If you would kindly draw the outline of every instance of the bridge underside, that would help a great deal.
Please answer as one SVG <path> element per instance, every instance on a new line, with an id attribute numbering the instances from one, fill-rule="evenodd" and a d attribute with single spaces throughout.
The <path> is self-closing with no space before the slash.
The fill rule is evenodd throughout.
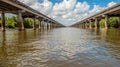
<path id="1" fill-rule="evenodd" d="M 22 10 L 22 16 L 25 17 L 35 17 L 35 15 L 29 12 L 27 12 L 15 6 L 13 6 L 7 3 L 0 1 L 0 14 L 2 10 L 3 11 L 6 13 L 18 14 L 18 11 L 21 10 Z"/>
<path id="2" fill-rule="evenodd" d="M 23 19 L 28 17 L 33 19 L 34 23 L 33 28 L 37 29 L 36 28 L 35 24 L 36 26 L 35 22 L 36 24 L 36 19 L 40 21 L 40 24 L 41 26 L 38 27 L 44 26 L 43 25 L 42 26 L 43 23 L 45 27 L 46 25 L 55 26 L 63 26 L 63 25 L 50 18 L 39 12 L 24 4 L 16 0 L 0 0 L 0 10 L 2 23 L 1 26 L 2 30 L 5 31 L 5 13 L 10 13 L 18 15 L 18 20 L 19 28 L 20 30 L 24 29 L 24 25 L 23 21 L 24 23 Z"/>

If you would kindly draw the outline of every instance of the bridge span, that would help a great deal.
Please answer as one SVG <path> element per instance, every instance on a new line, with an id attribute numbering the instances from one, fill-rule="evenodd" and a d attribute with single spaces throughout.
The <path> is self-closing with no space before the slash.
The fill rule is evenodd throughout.
<path id="1" fill-rule="evenodd" d="M 43 14 L 36 10 L 35 10 L 28 6 L 22 3 L 17 0 L 0 0 L 0 10 L 2 23 L 1 26 L 2 31 L 5 31 L 5 13 L 10 13 L 18 15 L 18 18 L 19 30 L 24 30 L 25 29 L 24 24 L 24 18 L 32 18 L 34 20 L 33 29 L 36 29 L 36 20 L 39 20 L 40 24 L 39 22 L 39 28 L 46 26 L 47 27 L 58 27 L 63 26 L 63 25 L 54 20 Z"/>
<path id="2" fill-rule="evenodd" d="M 120 29 L 120 4 L 117 4 L 113 6 L 105 9 L 102 11 L 91 16 L 80 21 L 73 25 L 71 26 L 75 27 L 88 28 L 92 29 L 93 27 L 92 28 L 92 24 L 94 21 L 94 25 L 96 29 L 99 29 L 100 25 L 99 22 L 101 19 L 105 19 L 104 25 L 106 26 L 104 26 L 106 30 L 107 28 L 108 30 L 108 19 L 111 17 L 119 17 L 119 18 L 118 22 L 119 20 L 118 25 Z"/>

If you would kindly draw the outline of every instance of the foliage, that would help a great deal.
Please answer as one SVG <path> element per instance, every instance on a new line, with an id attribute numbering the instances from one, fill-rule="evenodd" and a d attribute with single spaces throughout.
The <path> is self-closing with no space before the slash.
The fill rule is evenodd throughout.
<path id="1" fill-rule="evenodd" d="M 105 26 L 105 20 L 103 19 L 99 21 L 101 22 L 99 23 L 101 28 L 104 28 Z"/>
<path id="2" fill-rule="evenodd" d="M 10 18 L 5 18 L 6 22 L 6 27 L 9 28 L 13 28 L 18 27 L 18 20 L 17 16 L 14 16 Z M 110 17 L 108 21 L 108 25 L 111 29 L 111 27 L 114 28 L 112 27 L 117 28 L 118 28 L 118 26 L 119 18 L 117 17 L 111 17 L 111 19 Z M 33 19 L 29 18 L 25 18 L 24 20 L 24 24 L 25 28 L 32 28 L 33 26 Z M 103 28 L 105 27 L 105 23 L 104 25 L 105 21 L 103 18 L 101 21 L 100 19 L 100 27 Z M 39 21 L 37 19 L 36 24 L 38 28 L 39 25 Z M 0 28 L 1 26 L 1 17 L 0 19 Z M 92 27 L 94 27 L 94 23 L 92 23 Z"/>
<path id="3" fill-rule="evenodd" d="M 33 24 L 33 20 L 30 18 L 26 18 L 24 21 L 24 26 L 27 28 L 32 28 Z"/>
<path id="4" fill-rule="evenodd" d="M 5 18 L 6 23 L 4 24 L 6 24 L 6 28 L 13 28 L 18 27 L 18 20 L 17 16 L 14 16 L 10 18 Z M 33 20 L 30 18 L 25 18 L 24 20 L 24 24 L 25 28 L 32 28 L 33 26 Z M 0 19 L 0 28 L 1 26 L 1 17 Z M 37 20 L 37 24 L 38 26 L 38 22 Z"/>
<path id="5" fill-rule="evenodd" d="M 117 17 L 112 17 L 108 19 L 108 27 L 113 28 L 118 28 L 118 26 L 119 18 Z M 103 28 L 105 27 L 105 19 L 101 19 L 100 22 L 100 27 Z"/>
<path id="6" fill-rule="evenodd" d="M 109 27 L 118 28 L 118 26 L 119 18 L 117 17 L 111 17 L 108 22 L 109 26 Z"/>
<path id="7" fill-rule="evenodd" d="M 7 18 L 6 19 L 6 27 L 9 28 L 15 28 L 17 23 L 13 20 L 15 19 Z"/>

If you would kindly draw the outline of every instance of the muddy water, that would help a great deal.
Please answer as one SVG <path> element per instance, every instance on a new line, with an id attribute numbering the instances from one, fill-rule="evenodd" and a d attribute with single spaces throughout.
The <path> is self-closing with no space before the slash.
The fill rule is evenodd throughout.
<path id="1" fill-rule="evenodd" d="M 4 33 L 0 31 L 0 67 L 120 67 L 120 30 L 115 29 L 103 30 L 105 29 L 98 30 L 94 30 L 96 29 L 91 30 L 75 28 L 71 28 L 67 27 L 69 28 L 59 28 L 48 30 L 35 30 L 37 31 L 32 30 L 20 31 L 22 32 L 15 30 L 8 30 L 5 32 Z"/>

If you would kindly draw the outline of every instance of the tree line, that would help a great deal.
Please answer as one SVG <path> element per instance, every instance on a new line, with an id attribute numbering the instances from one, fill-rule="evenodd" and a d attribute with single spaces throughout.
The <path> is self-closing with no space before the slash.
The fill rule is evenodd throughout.
<path id="1" fill-rule="evenodd" d="M 17 16 L 12 16 L 14 17 L 8 18 L 6 16 L 5 20 L 5 24 L 6 28 L 14 28 L 18 27 L 18 20 Z M 33 19 L 29 18 L 25 18 L 24 21 L 24 27 L 27 28 L 32 28 L 33 27 L 33 23 L 34 23 Z M 37 28 L 39 25 L 39 21 L 37 19 L 36 24 Z M 0 20 L 0 28 L 1 26 L 2 21 L 1 23 L 1 17 Z"/>
<path id="2" fill-rule="evenodd" d="M 6 28 L 14 28 L 18 27 L 18 20 L 17 16 L 12 16 L 14 17 L 8 18 L 7 17 L 5 18 L 6 24 L 5 22 Z M 108 23 L 108 27 L 113 28 L 118 28 L 119 27 L 118 24 L 120 21 L 119 22 L 119 17 L 111 17 L 110 19 L 109 17 Z M 32 28 L 33 26 L 33 19 L 29 18 L 25 18 L 24 20 L 24 24 L 25 28 Z M 103 19 L 99 21 L 101 23 L 99 23 L 101 28 L 104 28 L 105 26 L 104 22 L 105 24 L 105 20 Z M 37 19 L 36 25 L 39 26 L 39 21 Z M 1 17 L 0 19 L 0 28 L 1 26 Z M 92 25 L 94 28 L 94 23 Z"/>

